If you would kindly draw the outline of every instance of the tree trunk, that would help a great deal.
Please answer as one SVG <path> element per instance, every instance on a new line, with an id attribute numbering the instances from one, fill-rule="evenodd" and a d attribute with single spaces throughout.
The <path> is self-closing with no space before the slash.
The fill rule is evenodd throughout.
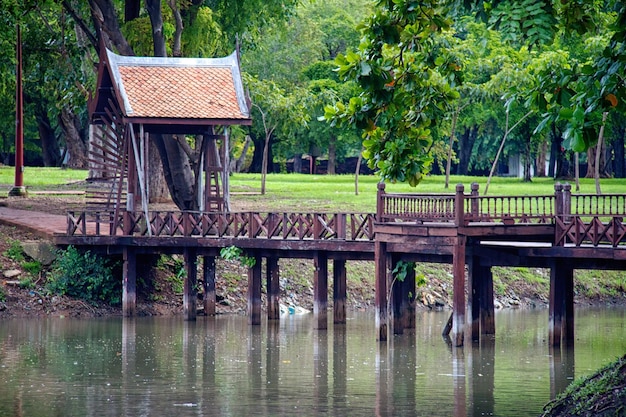
<path id="1" fill-rule="evenodd" d="M 150 203 L 161 203 L 169 201 L 171 198 L 169 191 L 168 185 L 165 178 L 163 166 L 158 149 L 153 140 L 149 140 L 148 159 L 148 171 L 149 173 L 147 181 L 148 187 L 148 195 Z"/>
<path id="2" fill-rule="evenodd" d="M 474 141 L 472 139 L 474 136 L 473 132 L 475 127 L 471 127 L 465 129 L 462 135 L 459 136 L 459 150 L 458 154 L 459 162 L 457 166 L 456 175 L 467 175 L 469 168 L 469 164 Z"/>
<path id="3" fill-rule="evenodd" d="M 536 166 L 535 177 L 546 177 L 546 167 L 547 151 L 548 143 L 544 141 L 539 147 L 536 159 Z"/>
<path id="4" fill-rule="evenodd" d="M 92 11 L 92 18 L 95 25 L 102 33 L 106 35 L 111 44 L 116 48 L 119 54 L 129 56 L 133 56 L 134 52 L 123 35 L 119 26 L 115 7 L 112 0 L 88 0 Z"/>
<path id="5" fill-rule="evenodd" d="M 66 145 L 69 156 L 68 166 L 72 168 L 81 169 L 88 169 L 86 139 L 81 135 L 80 126 L 80 122 L 75 114 L 68 107 L 63 107 L 59 115 L 59 123 L 65 135 Z"/>
<path id="6" fill-rule="evenodd" d="M 302 154 L 300 153 L 296 154 L 295 154 L 293 158 L 293 172 L 296 173 L 302 173 Z"/>
<path id="7" fill-rule="evenodd" d="M 166 46 L 163 31 L 163 23 L 161 11 L 161 0 L 145 0 L 146 8 L 150 18 L 152 30 L 154 56 L 159 57 L 166 57 L 167 55 Z"/>
<path id="8" fill-rule="evenodd" d="M 182 210 L 198 210 L 197 201 L 194 197 L 194 180 L 192 170 L 187 156 L 177 142 L 165 135 L 154 134 L 151 138 L 159 152 L 161 158 L 165 180 L 166 180 L 172 200 Z"/>
<path id="9" fill-rule="evenodd" d="M 168 0 L 168 4 L 172 12 L 175 19 L 176 25 L 173 44 L 172 53 L 174 57 L 182 57 L 181 44 L 181 40 L 183 29 L 183 22 L 180 10 L 177 4 L 179 0 Z"/>
<path id="10" fill-rule="evenodd" d="M 614 176 L 618 178 L 626 178 L 625 157 L 625 144 L 626 128 L 622 127 L 615 133 L 613 143 L 613 150 L 614 158 L 613 162 L 614 166 Z"/>
<path id="11" fill-rule="evenodd" d="M 36 117 L 40 140 L 41 141 L 42 155 L 44 166 L 51 167 L 59 166 L 60 158 L 60 149 L 54 130 L 51 125 L 46 109 L 37 109 Z"/>
<path id="12" fill-rule="evenodd" d="M 246 134 L 244 145 L 241 154 L 236 158 L 232 158 L 231 163 L 230 172 L 239 173 L 243 170 L 247 153 L 252 142 L 249 136 Z"/>
<path id="13" fill-rule="evenodd" d="M 332 135 L 329 139 L 328 162 L 327 170 L 327 174 L 332 175 L 336 173 L 335 165 L 336 167 L 336 137 Z"/>

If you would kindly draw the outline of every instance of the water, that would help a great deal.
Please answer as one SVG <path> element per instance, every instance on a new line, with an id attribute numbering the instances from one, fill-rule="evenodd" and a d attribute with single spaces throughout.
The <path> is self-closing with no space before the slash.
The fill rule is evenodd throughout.
<path id="1" fill-rule="evenodd" d="M 450 313 L 418 313 L 416 332 L 397 336 L 388 344 L 376 343 L 373 316 L 369 314 L 352 314 L 346 325 L 330 326 L 328 331 L 313 330 L 311 316 L 289 316 L 274 324 L 265 321 L 262 326 L 250 327 L 243 316 L 200 317 L 197 322 L 186 322 L 179 318 L 140 318 L 128 320 L 23 319 L 0 322 L 0 416 L 291 416 L 295 415 L 370 416 L 530 416 L 540 414 L 543 406 L 575 377 L 587 374 L 626 352 L 626 310 L 584 310 L 576 311 L 576 341 L 573 349 L 552 351 L 547 342 L 547 310 L 496 312 L 497 337 L 493 340 L 459 349 L 448 346 L 439 334 Z"/>

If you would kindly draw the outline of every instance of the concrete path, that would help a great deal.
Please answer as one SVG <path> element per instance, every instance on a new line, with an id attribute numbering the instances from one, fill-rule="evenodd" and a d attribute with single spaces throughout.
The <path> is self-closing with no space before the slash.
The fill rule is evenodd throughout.
<path id="1" fill-rule="evenodd" d="M 57 233 L 65 234 L 67 229 L 67 220 L 66 216 L 33 211 L 16 209 L 0 206 L 0 224 L 15 226 L 32 233 L 43 238 L 50 239 Z"/>

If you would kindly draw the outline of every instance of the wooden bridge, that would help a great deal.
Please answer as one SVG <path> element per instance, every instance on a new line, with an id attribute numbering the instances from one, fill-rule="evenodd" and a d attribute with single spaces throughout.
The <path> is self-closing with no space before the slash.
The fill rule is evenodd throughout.
<path id="1" fill-rule="evenodd" d="M 279 319 L 279 258 L 306 258 L 314 260 L 314 312 L 316 328 L 327 328 L 328 261 L 333 260 L 334 322 L 345 322 L 346 278 L 345 260 L 374 260 L 376 269 L 376 323 L 379 340 L 386 340 L 389 332 L 399 333 L 415 325 L 413 303 L 415 284 L 412 268 L 407 269 L 407 279 L 401 282 L 391 272 L 402 262 L 452 263 L 454 279 L 452 334 L 454 344 L 463 345 L 465 333 L 475 341 L 482 334 L 495 333 L 492 266 L 517 266 L 550 268 L 550 341 L 553 345 L 573 341 L 573 270 L 578 269 L 626 269 L 626 226 L 622 223 L 626 212 L 626 195 L 573 195 L 569 185 L 556 184 L 554 194 L 538 196 L 480 196 L 477 183 L 466 193 L 463 185 L 457 185 L 455 194 L 390 194 L 379 184 L 376 213 L 271 213 L 94 211 L 67 214 L 67 233 L 55 235 L 55 244 L 82 246 L 123 255 L 123 311 L 128 317 L 135 314 L 137 257 L 143 254 L 179 253 L 184 255 L 186 268 L 183 302 L 185 319 L 194 320 L 196 315 L 197 256 L 203 256 L 204 309 L 207 314 L 215 313 L 215 258 L 223 247 L 238 246 L 257 261 L 248 274 L 248 303 L 250 324 L 261 323 L 261 302 L 262 258 L 266 259 L 268 319 Z"/>

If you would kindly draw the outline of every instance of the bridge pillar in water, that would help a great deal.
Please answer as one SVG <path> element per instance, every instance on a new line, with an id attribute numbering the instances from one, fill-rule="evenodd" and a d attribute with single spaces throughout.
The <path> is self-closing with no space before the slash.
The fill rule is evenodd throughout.
<path id="1" fill-rule="evenodd" d="M 388 259 L 386 243 L 378 241 L 375 241 L 375 310 L 375 323 L 378 341 L 387 341 L 387 318 L 387 268 Z"/>
<path id="2" fill-rule="evenodd" d="M 276 257 L 267 257 L 266 260 L 267 300 L 268 304 L 267 308 L 268 320 L 275 320 L 279 319 L 280 315 L 279 297 L 280 291 L 280 284 L 279 280 L 280 276 L 279 269 L 279 259 Z"/>
<path id="3" fill-rule="evenodd" d="M 572 345 L 574 338 L 574 289 L 573 280 L 574 270 L 566 261 L 557 259 L 553 261 L 550 272 L 549 313 L 549 341 L 552 346 L 559 346 L 563 340 L 567 346 Z"/>
<path id="4" fill-rule="evenodd" d="M 314 300 L 313 304 L 314 320 L 314 325 L 316 329 L 328 329 L 327 319 L 328 293 L 328 264 L 327 253 L 323 251 L 317 251 L 314 256 Z"/>
<path id="5" fill-rule="evenodd" d="M 197 291 L 196 287 L 197 281 L 197 254 L 195 248 L 186 247 L 184 250 L 184 259 L 186 272 L 186 276 L 184 280 L 183 303 L 183 314 L 185 320 L 196 320 L 197 312 Z"/>
<path id="6" fill-rule="evenodd" d="M 453 310 L 452 333 L 452 341 L 455 346 L 463 346 L 464 340 L 465 316 L 466 305 L 465 294 L 465 257 L 466 253 L 465 236 L 457 236 L 457 242 L 453 249 Z"/>
<path id="7" fill-rule="evenodd" d="M 405 329 L 415 328 L 415 314 L 414 303 L 416 286 L 415 283 L 415 273 L 414 264 L 409 263 L 401 273 L 405 273 L 404 277 L 399 279 L 398 274 L 394 275 L 390 274 L 391 296 L 391 313 L 393 320 L 393 334 L 403 334 Z M 391 270 L 394 271 L 401 260 L 395 256 L 392 256 Z"/>
<path id="8" fill-rule="evenodd" d="M 346 301 L 347 297 L 346 270 L 346 261 L 343 259 L 335 259 L 333 262 L 333 295 L 334 323 L 339 324 L 346 323 Z"/>
<path id="9" fill-rule="evenodd" d="M 493 278 L 492 271 L 490 266 L 481 265 L 480 257 L 476 256 L 471 256 L 468 269 L 468 292 L 469 296 L 468 305 L 468 311 L 470 314 L 470 333 L 473 341 L 478 341 L 481 334 L 495 334 L 494 304 L 493 287 Z"/>
<path id="10" fill-rule="evenodd" d="M 248 268 L 248 314 L 249 324 L 254 325 L 261 325 L 261 293 L 262 257 L 254 253 L 255 262 L 253 266 Z"/>
<path id="11" fill-rule="evenodd" d="M 128 317 L 133 317 L 136 313 L 136 284 L 137 262 L 136 252 L 131 248 L 127 246 L 124 246 L 123 251 L 123 275 L 122 304 L 122 308 L 123 316 Z"/>
<path id="12" fill-rule="evenodd" d="M 204 297 L 203 302 L 205 315 L 212 316 L 216 314 L 216 292 L 215 283 L 216 271 L 215 256 L 203 256 L 203 287 Z"/>

